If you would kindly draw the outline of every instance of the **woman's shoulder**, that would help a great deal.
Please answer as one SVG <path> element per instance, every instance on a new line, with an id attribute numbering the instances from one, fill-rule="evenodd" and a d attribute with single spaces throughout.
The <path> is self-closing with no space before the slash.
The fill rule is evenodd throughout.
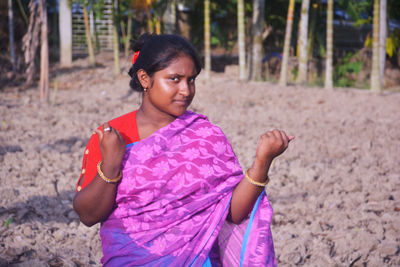
<path id="1" fill-rule="evenodd" d="M 128 144 L 139 141 L 140 140 L 138 132 L 137 124 L 136 119 L 136 114 L 137 110 L 130 112 L 116 118 L 109 121 L 109 125 L 119 131 L 124 138 L 127 144 Z"/>
<path id="2" fill-rule="evenodd" d="M 132 124 L 132 123 L 136 124 L 136 114 L 137 110 L 134 110 L 134 111 L 124 114 L 120 116 L 109 121 L 109 124 L 113 127 L 117 129 L 118 129 L 118 126 L 122 126 L 128 124 Z"/>
<path id="3" fill-rule="evenodd" d="M 128 144 L 139 141 L 140 140 L 137 127 L 136 118 L 136 114 L 137 110 L 130 112 L 113 119 L 109 121 L 108 122 L 111 127 L 119 131 L 120 133 L 124 138 L 127 144 Z M 91 145 L 98 146 L 99 142 L 98 135 L 94 132 L 93 132 L 89 140 L 88 145 Z M 97 129 L 103 130 L 102 129 L 102 125 L 100 125 Z"/>

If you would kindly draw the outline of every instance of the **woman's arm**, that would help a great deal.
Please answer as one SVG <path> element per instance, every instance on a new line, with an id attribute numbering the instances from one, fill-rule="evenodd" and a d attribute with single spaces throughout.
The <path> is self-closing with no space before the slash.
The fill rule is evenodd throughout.
<path id="1" fill-rule="evenodd" d="M 249 177 L 258 182 L 263 183 L 267 180 L 269 169 L 274 158 L 283 153 L 287 148 L 290 141 L 295 138 L 292 136 L 288 137 L 285 132 L 277 130 L 264 133 L 261 137 L 257 148 L 255 161 L 248 171 Z M 264 189 L 264 187 L 258 186 L 251 183 L 245 177 L 236 187 L 233 193 L 230 210 L 230 220 L 234 223 L 238 224 L 247 216 L 252 209 L 256 200 Z"/>
<path id="2" fill-rule="evenodd" d="M 87 187 L 76 193 L 73 203 L 75 210 L 78 214 L 82 223 L 88 226 L 91 226 L 106 219 L 112 211 L 114 206 L 117 187 L 117 183 L 108 183 L 97 174 Z M 100 141 L 100 146 L 103 162 L 102 160 L 101 169 L 105 176 L 110 179 L 115 179 L 119 174 L 121 170 L 121 165 L 125 149 L 125 143 L 124 139 L 117 130 L 111 128 L 111 131 L 103 132 L 100 130 L 96 130 Z M 103 129 L 110 126 L 108 124 L 104 124 Z"/>

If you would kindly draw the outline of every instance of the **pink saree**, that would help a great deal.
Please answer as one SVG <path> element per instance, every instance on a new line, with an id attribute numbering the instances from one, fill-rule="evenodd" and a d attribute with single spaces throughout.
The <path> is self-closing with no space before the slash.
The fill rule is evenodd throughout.
<path id="1" fill-rule="evenodd" d="M 123 177 L 117 191 L 115 211 L 103 222 L 100 231 L 104 256 L 101 262 L 106 266 L 276 266 L 276 263 L 270 226 L 272 215 L 272 209 L 265 193 L 261 194 L 250 216 L 239 225 L 234 225 L 226 221 L 229 211 L 231 196 L 236 185 L 243 177 L 243 172 L 229 142 L 221 130 L 209 122 L 205 116 L 188 111 L 173 122 L 126 150 L 123 166 Z"/>

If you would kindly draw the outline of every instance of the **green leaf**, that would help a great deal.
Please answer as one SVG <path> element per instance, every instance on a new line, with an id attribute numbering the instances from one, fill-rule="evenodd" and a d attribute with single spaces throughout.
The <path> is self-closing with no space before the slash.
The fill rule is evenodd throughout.
<path id="1" fill-rule="evenodd" d="M 13 217 L 9 217 L 4 223 L 4 225 L 7 229 L 12 222 L 13 220 Z"/>
<path id="2" fill-rule="evenodd" d="M 250 3 L 245 3 L 245 11 L 247 12 L 251 12 L 252 10 L 252 4 Z"/>
<path id="3" fill-rule="evenodd" d="M 211 38 L 211 45 L 219 45 L 220 43 L 220 41 L 217 37 L 213 36 Z"/>
<path id="4" fill-rule="evenodd" d="M 389 36 L 386 40 L 386 53 L 389 55 L 390 59 L 393 55 L 396 48 L 395 47 L 394 40 L 390 37 Z"/>
<path id="5" fill-rule="evenodd" d="M 356 7 L 352 4 L 354 3 L 348 2 L 348 4 L 346 8 L 346 11 L 351 18 L 355 21 L 361 20 L 360 19 L 359 12 L 357 12 Z"/>
<path id="6" fill-rule="evenodd" d="M 391 35 L 386 39 L 386 53 L 391 57 L 398 52 L 397 51 L 397 50 L 400 45 L 400 30 L 396 29 L 395 29 Z"/>
<path id="7" fill-rule="evenodd" d="M 364 47 L 369 48 L 373 47 L 372 46 L 372 38 L 368 35 L 364 43 Z"/>
<path id="8" fill-rule="evenodd" d="M 355 21 L 354 26 L 354 27 L 358 27 L 363 25 L 370 24 L 372 21 L 372 17 L 367 18 L 369 19 L 359 19 Z"/>

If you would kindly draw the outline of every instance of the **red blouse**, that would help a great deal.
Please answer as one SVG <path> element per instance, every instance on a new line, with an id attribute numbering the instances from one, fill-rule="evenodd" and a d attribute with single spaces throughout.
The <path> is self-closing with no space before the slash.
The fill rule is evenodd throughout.
<path id="1" fill-rule="evenodd" d="M 79 191 L 88 185 L 93 179 L 97 173 L 97 166 L 98 162 L 102 159 L 101 154 L 98 135 L 94 132 L 89 140 L 84 153 L 82 165 L 82 169 L 80 177 L 77 184 L 77 191 Z M 109 124 L 112 128 L 117 129 L 124 138 L 127 145 L 136 142 L 140 140 L 137 127 L 136 118 L 136 111 L 131 112 L 109 121 Z"/>

